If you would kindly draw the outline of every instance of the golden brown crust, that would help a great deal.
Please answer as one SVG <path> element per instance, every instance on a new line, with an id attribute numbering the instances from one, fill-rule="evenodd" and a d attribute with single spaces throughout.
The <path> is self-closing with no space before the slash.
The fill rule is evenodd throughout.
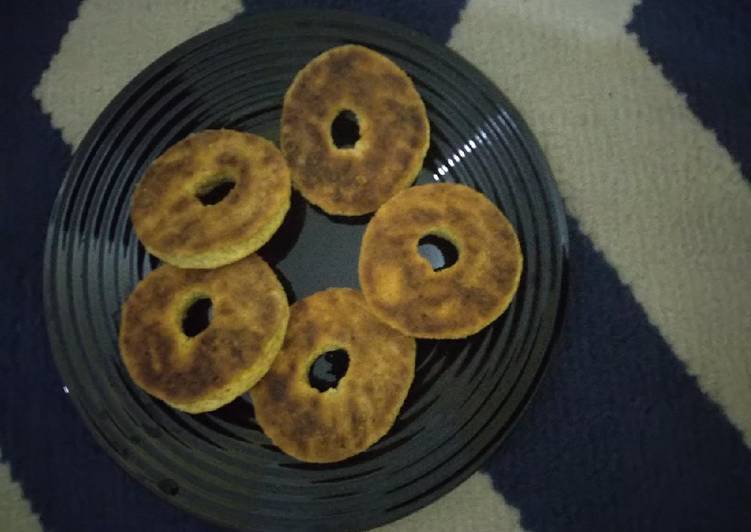
<path id="1" fill-rule="evenodd" d="M 363 238 L 359 262 L 359 279 L 365 297 L 375 314 L 387 323 L 406 334 L 426 338 L 462 338 L 479 331 L 502 314 L 515 294 L 522 270 L 522 255 L 519 242 L 512 226 L 498 208 L 479 192 L 459 184 L 431 184 L 413 187 L 402 192 L 381 207 L 370 222 Z M 435 235 L 450 241 L 458 250 L 458 258 L 455 265 L 435 272 L 430 264 L 418 251 L 418 241 L 426 235 Z"/>
<path id="2" fill-rule="evenodd" d="M 276 445 L 292 456 L 308 462 L 332 462 L 342 460 L 363 451 L 387 433 L 394 422 L 413 380 L 415 364 L 415 341 L 390 328 L 371 314 L 361 294 L 353 289 L 336 288 L 317 293 L 292 305 L 289 326 L 283 347 L 268 373 L 251 391 L 257 421 Z M 310 367 L 319 355 L 331 349 L 346 349 L 349 356 L 349 368 L 336 387 L 320 392 L 310 385 L 308 376 Z"/>
<path id="3" fill-rule="evenodd" d="M 270 142 L 258 136 L 232 130 L 206 130 L 191 135 L 171 147 L 152 163 L 134 191 L 131 215 L 135 231 L 147 250 L 164 261 L 184 268 L 212 268 L 233 262 L 255 251 L 267 241 L 281 224 L 290 202 L 290 183 L 289 170 L 280 151 Z M 213 185 L 226 179 L 234 181 L 234 187 L 225 198 L 215 205 L 204 205 L 198 196 Z"/>
<path id="4" fill-rule="evenodd" d="M 271 268 L 256 254 L 234 263 L 214 270 L 188 270 L 164 265 L 153 271 L 137 285 L 123 306 L 119 339 L 121 357 L 134 382 L 151 394 L 179 409 L 191 412 L 201 412 L 215 409 L 245 392 L 265 374 L 281 346 L 289 315 L 289 308 L 284 290 Z M 213 315 L 209 327 L 190 339 L 182 330 L 182 320 L 185 312 L 195 300 L 205 297 L 211 298 Z"/>
<path id="5" fill-rule="evenodd" d="M 429 143 L 429 125 L 424 104 L 408 75 L 387 58 L 362 46 L 348 45 L 332 49 L 318 56 L 299 72 L 285 95 L 281 131 L 281 147 L 290 167 L 293 183 L 309 201 L 331 214 L 342 215 L 360 215 L 374 211 L 389 198 L 412 182 L 421 168 Z M 352 149 L 338 149 L 331 138 L 331 124 L 342 110 L 352 111 L 358 118 L 360 138 Z"/>

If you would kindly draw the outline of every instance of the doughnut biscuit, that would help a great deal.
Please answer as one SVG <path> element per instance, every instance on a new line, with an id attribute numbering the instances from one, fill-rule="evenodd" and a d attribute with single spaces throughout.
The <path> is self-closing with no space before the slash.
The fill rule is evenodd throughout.
<path id="1" fill-rule="evenodd" d="M 476 333 L 500 316 L 510 303 L 518 287 L 522 269 L 522 256 L 520 244 L 513 228 L 501 211 L 482 194 L 464 185 L 441 183 L 416 186 L 401 192 L 381 207 L 369 223 L 363 238 L 359 261 L 359 278 L 363 293 L 374 314 L 402 333 L 421 338 L 458 339 Z M 459 251 L 456 263 L 445 269 L 434 271 L 429 261 L 418 253 L 418 242 L 429 234 L 449 241 Z"/>
<path id="2" fill-rule="evenodd" d="M 288 331 L 283 347 L 266 376 L 251 391 L 256 419 L 264 431 L 278 447 L 291 456 L 307 462 L 333 462 L 343 460 L 365 450 L 387 433 L 393 424 L 414 378 L 416 345 L 414 340 L 385 325 L 370 312 L 361 293 L 353 289 L 335 288 L 314 294 L 292 305 Z M 319 355 L 335 349 L 345 349 L 349 358 L 348 368 L 335 387 L 322 392 L 311 386 L 309 379 L 310 368 Z"/>
<path id="3" fill-rule="evenodd" d="M 345 45 L 327 51 L 315 58 L 299 72 L 285 95 L 281 126 L 281 148 L 290 167 L 293 184 L 306 199 L 330 214 L 354 216 L 373 212 L 389 198 L 412 183 L 420 170 L 429 145 L 429 124 L 424 103 L 407 74 L 389 59 L 367 48 L 356 45 Z M 333 121 L 343 110 L 354 113 L 359 129 L 359 140 L 350 148 L 338 148 L 334 142 L 331 131 Z"/>
<path id="4" fill-rule="evenodd" d="M 213 268 L 234 262 L 250 254 L 267 242 L 282 222 L 290 204 L 291 185 L 287 165 L 278 149 L 269 141 L 251 134 L 229 130 L 206 130 L 191 135 L 169 148 L 151 164 L 133 194 L 131 217 L 136 234 L 149 252 L 166 262 L 182 268 Z M 209 197 L 219 187 L 231 188 L 224 198 L 218 201 Z"/>
<path id="5" fill-rule="evenodd" d="M 136 287 L 123 306 L 119 337 L 120 353 L 126 369 L 135 383 L 147 392 L 180 410 L 195 413 L 213 410 L 231 401 L 249 389 L 265 374 L 282 345 L 289 315 L 289 308 L 285 292 L 271 268 L 256 254 L 234 263 L 214 270 L 190 270 L 164 265 L 149 273 Z M 212 317 L 207 328 L 190 338 L 184 333 L 182 324 L 185 314 L 194 302 L 205 297 L 211 300 Z"/>

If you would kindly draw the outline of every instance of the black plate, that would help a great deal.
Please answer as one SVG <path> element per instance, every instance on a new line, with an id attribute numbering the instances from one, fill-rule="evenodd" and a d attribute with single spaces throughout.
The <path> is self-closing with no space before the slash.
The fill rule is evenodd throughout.
<path id="1" fill-rule="evenodd" d="M 539 380 L 560 321 L 566 272 L 567 232 L 561 201 L 538 145 L 519 115 L 493 84 L 458 55 L 416 33 L 386 21 L 336 12 L 288 12 L 235 20 L 193 38 L 160 58 L 132 81 L 103 112 L 79 147 L 52 211 L 45 253 L 45 311 L 55 359 L 72 399 L 99 443 L 135 478 L 176 505 L 218 524 L 243 529 L 331 528 L 337 530 L 375 526 L 399 518 L 433 501 L 468 477 L 500 444 Z M 294 74 L 315 55 L 331 47 L 353 41 L 388 55 L 410 74 L 425 101 L 431 122 L 431 146 L 418 182 L 457 181 L 479 189 L 502 208 L 518 231 L 525 256 L 525 270 L 515 302 L 496 323 L 465 341 L 420 342 L 415 380 L 398 420 L 390 433 L 371 449 L 347 461 L 331 465 L 309 465 L 288 457 L 273 446 L 255 423 L 251 405 L 243 398 L 213 413 L 194 416 L 175 411 L 140 391 L 129 379 L 119 359 L 116 340 L 120 306 L 137 281 L 156 265 L 133 234 L 128 215 L 131 188 L 153 158 L 192 131 L 220 127 L 251 131 L 277 141 L 282 97 Z M 355 286 L 359 243 L 368 218 L 332 219 L 296 197 L 281 231 L 263 251 L 285 282 L 293 299 L 333 286 Z"/>

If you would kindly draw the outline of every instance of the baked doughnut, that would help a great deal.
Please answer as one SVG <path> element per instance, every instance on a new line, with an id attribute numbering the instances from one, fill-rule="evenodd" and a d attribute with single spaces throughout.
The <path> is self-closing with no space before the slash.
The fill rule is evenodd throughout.
<path id="1" fill-rule="evenodd" d="M 207 130 L 191 135 L 172 146 L 153 162 L 136 188 L 133 197 L 131 216 L 135 232 L 149 252 L 166 262 L 182 268 L 212 268 L 233 262 L 255 251 L 269 239 L 280 225 L 290 205 L 290 181 L 288 168 L 279 150 L 269 141 L 251 134 L 229 130 Z M 219 201 L 216 195 L 228 191 L 227 195 Z"/>
<path id="2" fill-rule="evenodd" d="M 315 58 L 299 72 L 285 95 L 281 126 L 281 148 L 290 167 L 293 183 L 307 200 L 333 215 L 360 215 L 372 212 L 397 192 L 412 183 L 420 170 L 429 144 L 429 124 L 424 103 L 407 74 L 389 59 L 362 46 L 346 45 L 329 50 Z M 332 123 L 344 111 L 354 113 L 359 130 L 359 140 L 350 148 L 338 148 L 332 137 Z"/>
<path id="3" fill-rule="evenodd" d="M 381 207 L 369 223 L 363 238 L 359 261 L 359 280 L 365 297 L 375 315 L 402 333 L 424 338 L 462 338 L 479 331 L 493 321 L 506 309 L 517 289 L 522 269 L 522 256 L 519 242 L 512 226 L 498 208 L 480 193 L 464 185 L 443 183 L 416 186 L 401 192 Z M 459 253 L 456 263 L 445 269 L 434 271 L 430 263 L 418 253 L 418 242 L 429 234 L 449 241 Z"/>
<path id="4" fill-rule="evenodd" d="M 291 456 L 307 462 L 333 462 L 342 460 L 365 450 L 388 432 L 396 418 L 414 377 L 416 344 L 414 340 L 385 325 L 370 312 L 361 293 L 353 289 L 335 288 L 314 294 L 292 305 L 289 326 L 284 345 L 268 373 L 250 392 L 257 420 L 264 431 L 278 447 Z M 350 360 L 346 372 L 335 387 L 322 392 L 312 387 L 309 378 L 310 369 L 319 355 L 335 349 L 345 349 Z"/>
<path id="5" fill-rule="evenodd" d="M 164 265 L 149 273 L 136 287 L 123 306 L 119 338 L 121 357 L 133 381 L 146 391 L 178 409 L 193 413 L 213 410 L 231 401 L 254 385 L 267 371 L 282 344 L 289 316 L 289 307 L 284 290 L 270 267 L 256 254 L 234 263 L 214 270 L 190 270 Z M 184 331 L 183 321 L 188 310 L 195 302 L 210 298 L 212 314 L 208 327 L 190 338 Z"/>

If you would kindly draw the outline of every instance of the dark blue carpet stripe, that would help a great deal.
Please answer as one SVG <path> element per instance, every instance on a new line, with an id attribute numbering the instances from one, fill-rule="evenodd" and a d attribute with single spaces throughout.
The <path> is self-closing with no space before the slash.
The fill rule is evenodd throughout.
<path id="1" fill-rule="evenodd" d="M 626 28 L 637 35 L 640 44 L 648 53 L 652 61 L 662 67 L 662 71 L 678 91 L 685 94 L 688 105 L 705 126 L 713 130 L 720 141 L 741 166 L 741 170 L 746 179 L 751 180 L 751 70 L 751 2 L 740 0 L 644 0 L 634 10 L 633 18 Z"/>
<path id="2" fill-rule="evenodd" d="M 379 1 L 357 0 L 243 0 L 247 14 L 253 14 L 271 10 L 305 8 L 317 8 L 340 9 L 367 15 L 383 17 L 402 24 L 425 34 L 442 43 L 448 42 L 452 28 L 458 22 L 460 13 L 465 6 L 466 0 L 399 0 Z"/>
<path id="3" fill-rule="evenodd" d="M 623 285 L 615 272 L 579 229 L 575 220 L 571 220 L 571 299 L 560 353 L 555 356 L 534 401 L 504 445 L 487 466 L 497 489 L 521 511 L 523 527 L 534 531 L 647 530 L 747 530 L 751 519 L 751 455 L 739 434 L 716 405 L 707 398 L 647 318 L 628 287 Z"/>

